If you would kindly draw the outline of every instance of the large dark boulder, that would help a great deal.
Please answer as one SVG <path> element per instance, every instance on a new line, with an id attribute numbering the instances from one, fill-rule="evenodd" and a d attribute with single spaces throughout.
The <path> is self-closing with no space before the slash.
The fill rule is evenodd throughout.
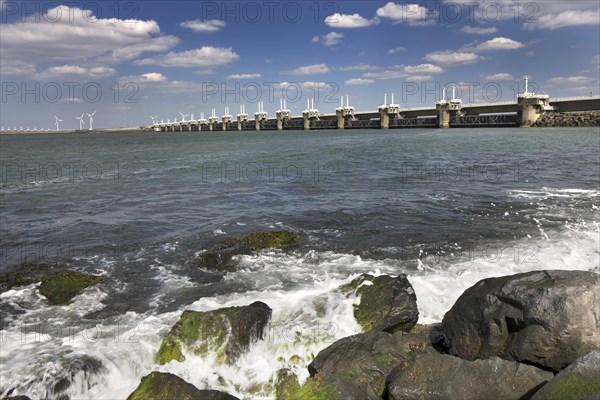
<path id="1" fill-rule="evenodd" d="M 532 272 L 482 280 L 464 292 L 443 319 L 442 326 L 449 352 L 467 360 L 483 359 L 496 356 L 515 361 L 527 363 L 555 371 L 559 371 L 582 356 L 595 349 L 600 349 L 600 275 L 591 272 L 552 270 Z"/>
<path id="2" fill-rule="evenodd" d="M 579 359 L 575 362 L 560 372 L 537 392 L 531 400 L 600 400 L 600 351 L 594 351 Z"/>
<path id="3" fill-rule="evenodd" d="M 127 400 L 170 400 L 174 399 L 181 400 L 240 400 L 236 397 L 216 390 L 200 390 L 177 376 L 169 373 L 153 372 L 142 378 L 140 385 L 128 396 Z"/>
<path id="4" fill-rule="evenodd" d="M 450 355 L 440 354 L 420 354 L 413 359 L 394 369 L 388 379 L 387 392 L 389 400 L 411 400 L 416 399 L 439 400 L 455 399 L 468 400 L 478 400 L 483 399 L 506 400 L 528 399 L 542 385 L 553 377 L 553 373 L 531 366 L 509 361 L 496 357 L 485 360 L 467 361 Z"/>
<path id="5" fill-rule="evenodd" d="M 368 274 L 363 274 L 352 281 L 349 285 L 342 287 L 343 291 L 352 291 L 360 296 L 360 303 L 354 307 L 354 316 L 364 331 L 375 330 L 381 330 L 391 333 L 398 330 L 409 332 L 418 321 L 419 315 L 416 296 L 412 286 L 404 273 L 394 278 L 386 275 L 375 277 Z"/>
<path id="6" fill-rule="evenodd" d="M 158 359 L 160 364 L 164 364 L 173 360 L 181 361 L 185 360 L 182 350 L 182 346 L 186 347 L 188 351 L 203 357 L 212 352 L 216 354 L 216 361 L 222 363 L 233 364 L 240 355 L 247 350 L 250 344 L 263 339 L 264 329 L 270 319 L 272 311 L 269 306 L 262 302 L 255 302 L 247 306 L 223 308 L 206 312 L 184 311 L 180 318 L 163 341 L 158 352 Z"/>
<path id="7" fill-rule="evenodd" d="M 405 362 L 420 353 L 437 353 L 434 345 L 441 340 L 439 325 L 415 327 L 414 332 L 409 333 L 398 331 L 391 333 L 383 331 L 372 331 L 340 339 L 319 353 L 313 361 L 309 364 L 308 369 L 311 376 L 302 390 L 308 393 L 338 393 L 331 398 L 366 400 L 372 399 L 380 400 L 384 394 L 386 378 L 394 367 Z"/>
<path id="8" fill-rule="evenodd" d="M 293 232 L 285 231 L 263 231 L 259 232 L 255 232 L 240 236 L 226 239 L 222 244 L 215 246 L 206 251 L 199 254 L 195 259 L 195 263 L 200 267 L 209 269 L 226 270 L 232 270 L 239 264 L 240 255 L 246 255 L 266 249 L 284 249 L 299 244 L 300 240 L 299 236 Z"/>

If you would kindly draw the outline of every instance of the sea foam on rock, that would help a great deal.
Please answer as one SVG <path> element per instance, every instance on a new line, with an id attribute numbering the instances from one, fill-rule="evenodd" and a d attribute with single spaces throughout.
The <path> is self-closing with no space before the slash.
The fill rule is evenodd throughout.
<path id="1" fill-rule="evenodd" d="M 70 270 L 65 266 L 60 264 L 30 263 L 22 263 L 13 267 L 7 272 L 0 274 L 0 293 L 6 291 L 15 287 L 29 285 L 40 281 L 39 292 L 48 299 L 50 304 L 59 305 L 64 305 L 88 287 L 102 282 L 103 278 L 99 276 L 86 274 Z"/>
<path id="2" fill-rule="evenodd" d="M 221 244 L 213 247 L 206 251 L 201 253 L 196 257 L 195 262 L 199 267 L 210 269 L 223 270 L 232 270 L 239 264 L 239 255 L 248 255 L 266 249 L 285 249 L 291 246 L 299 244 L 300 238 L 296 233 L 285 231 L 261 231 L 227 239 Z"/>
<path id="3" fill-rule="evenodd" d="M 193 385 L 175 375 L 169 373 L 153 372 L 142 378 L 139 386 L 127 398 L 127 400 L 171 400 L 175 399 L 180 400 L 239 400 L 238 398 L 223 392 L 212 390 L 200 390 Z"/>
<path id="4" fill-rule="evenodd" d="M 443 319 L 442 327 L 450 353 L 468 360 L 482 359 L 497 356 L 510 360 L 527 363 L 558 372 L 582 356 L 595 349 L 600 349 L 600 275 L 585 271 L 548 270 L 532 272 L 496 278 L 484 279 L 463 293 Z"/>
<path id="5" fill-rule="evenodd" d="M 416 296 L 412 286 L 403 273 L 395 278 L 385 275 L 375 277 L 368 274 L 362 274 L 349 284 L 342 287 L 342 291 L 352 291 L 360 296 L 360 303 L 354 307 L 354 316 L 364 331 L 375 330 L 380 330 L 391 333 L 400 330 L 407 332 L 417 323 L 419 315 Z"/>
<path id="6" fill-rule="evenodd" d="M 247 306 L 222 308 L 210 311 L 200 312 L 187 310 L 183 312 L 179 320 L 172 328 L 170 332 L 163 341 L 158 351 L 158 359 L 160 364 L 164 364 L 173 360 L 182 361 L 186 360 L 181 347 L 185 347 L 190 352 L 200 356 L 206 356 L 210 354 L 215 354 L 217 363 L 234 364 L 239 355 L 247 350 L 250 344 L 263 339 L 264 329 L 270 319 L 272 311 L 270 307 L 262 302 L 255 302 Z"/>

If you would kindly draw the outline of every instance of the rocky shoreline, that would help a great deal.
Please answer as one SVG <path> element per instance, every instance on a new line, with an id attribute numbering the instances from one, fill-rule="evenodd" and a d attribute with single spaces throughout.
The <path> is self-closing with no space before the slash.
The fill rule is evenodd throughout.
<path id="1" fill-rule="evenodd" d="M 256 391 L 262 395 L 269 394 L 277 400 L 318 400 L 503 399 L 561 399 L 598 400 L 600 396 L 600 275 L 590 271 L 544 270 L 481 280 L 463 293 L 438 324 L 420 325 L 415 292 L 407 276 L 361 275 L 335 290 L 349 298 L 356 299 L 353 316 L 364 332 L 339 339 L 318 353 L 307 366 L 309 377 L 302 385 L 291 368 L 281 368 Z M 186 357 L 214 357 L 217 364 L 232 366 L 256 343 L 266 339 L 266 328 L 273 312 L 267 303 L 257 301 L 245 306 L 223 308 L 202 312 L 185 310 L 156 350 L 156 366 L 183 362 Z M 62 266 L 46 264 L 24 264 L 0 276 L 0 293 L 14 287 L 42 282 L 38 289 L 48 300 L 49 304 L 66 304 L 89 286 L 101 283 L 101 278 L 67 270 Z M 227 270 L 235 268 L 238 255 L 268 249 L 293 247 L 302 239 L 288 231 L 268 231 L 229 239 L 199 255 L 194 262 L 201 268 Z M 176 375 L 155 370 L 142 378 L 138 387 L 129 395 L 128 400 L 206 399 L 213 400 L 235 400 L 235 396 L 216 390 L 201 390 Z M 96 373 L 104 368 L 100 361 L 90 358 L 70 362 L 75 372 Z M 27 400 L 27 396 L 13 396 L 10 390 L 3 399 Z M 58 395 L 64 392 L 64 387 L 52 389 Z"/>
<path id="2" fill-rule="evenodd" d="M 600 127 L 600 111 L 588 111 L 584 112 L 547 112 L 540 116 L 536 122 L 530 126 L 535 127 Z"/>

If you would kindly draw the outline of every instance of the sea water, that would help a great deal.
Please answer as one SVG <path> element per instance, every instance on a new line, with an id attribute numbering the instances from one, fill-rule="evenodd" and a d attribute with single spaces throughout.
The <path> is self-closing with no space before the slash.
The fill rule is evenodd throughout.
<path id="1" fill-rule="evenodd" d="M 59 134 L 0 136 L 0 201 L 1 272 L 23 261 L 65 263 L 74 269 L 104 276 L 104 283 L 88 289 L 65 306 L 49 306 L 33 284 L 0 294 L 0 397 L 9 390 L 35 398 L 52 397 L 57 385 L 68 383 L 63 391 L 73 399 L 124 399 L 138 386 L 141 377 L 155 370 L 173 373 L 200 388 L 220 389 L 242 398 L 271 398 L 273 378 L 278 368 L 289 367 L 304 381 L 308 376 L 306 366 L 319 351 L 340 338 L 360 332 L 352 311 L 359 298 L 342 295 L 336 288 L 362 273 L 398 275 L 405 273 L 416 291 L 421 323 L 438 323 L 460 294 L 482 278 L 543 269 L 593 270 L 599 269 L 600 133 L 597 129 L 493 129 L 224 132 Z M 210 355 L 204 358 L 189 355 L 184 362 L 157 363 L 156 350 L 183 310 L 205 310 L 250 304 L 262 300 L 274 310 L 263 341 L 256 342 L 234 365 L 218 365 Z M 303 237 L 302 244 L 290 252 L 268 251 L 242 257 L 239 268 L 229 273 L 199 268 L 193 261 L 196 255 L 228 237 L 261 230 L 291 230 Z M 101 368 L 80 367 L 88 356 Z"/>

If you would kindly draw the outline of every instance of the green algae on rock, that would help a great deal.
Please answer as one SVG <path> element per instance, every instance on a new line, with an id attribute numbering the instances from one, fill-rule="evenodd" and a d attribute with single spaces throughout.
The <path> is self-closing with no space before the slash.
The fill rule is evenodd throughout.
<path id="1" fill-rule="evenodd" d="M 56 264 L 24 262 L 10 268 L 7 272 L 0 274 L 0 294 L 15 287 L 25 286 L 39 282 L 46 276 L 48 276 L 58 272 L 67 270 L 66 266 L 60 264 Z"/>
<path id="2" fill-rule="evenodd" d="M 298 378 L 290 369 L 284 368 L 277 371 L 276 375 L 275 384 L 275 400 L 289 400 L 293 399 L 294 395 L 301 389 L 301 387 L 298 381 Z"/>
<path id="3" fill-rule="evenodd" d="M 240 255 L 246 255 L 263 250 L 270 249 L 284 249 L 293 245 L 299 244 L 300 240 L 299 236 L 293 232 L 285 231 L 262 231 L 250 233 L 239 237 L 228 238 L 220 245 L 215 246 L 197 256 L 195 261 L 198 266 L 206 268 L 215 269 L 231 270 L 238 264 Z"/>
<path id="4" fill-rule="evenodd" d="M 22 263 L 12 268 L 9 272 L 0 274 L 0 294 L 15 287 L 30 285 L 42 281 L 38 291 L 49 300 L 49 304 L 61 305 L 65 304 L 88 287 L 102 282 L 102 277 L 69 270 L 64 265 L 58 264 L 52 264 Z"/>
<path id="5" fill-rule="evenodd" d="M 354 316 L 365 332 L 374 329 L 390 332 L 401 330 L 407 332 L 418 322 L 418 311 L 415 293 L 410 283 L 404 274 L 395 278 L 385 275 L 375 277 L 368 274 L 363 274 L 339 289 L 344 293 L 349 293 L 353 292 L 361 296 L 360 303 L 354 307 Z"/>
<path id="6" fill-rule="evenodd" d="M 48 277 L 43 278 L 39 288 L 40 294 L 44 295 L 49 301 L 52 304 L 60 305 L 68 303 L 71 299 L 82 292 L 85 288 L 102 282 L 102 277 L 93 275 L 89 275 L 72 271 L 62 271 L 54 274 Z"/>
<path id="7" fill-rule="evenodd" d="M 238 400 L 240 399 L 226 393 L 214 390 L 200 390 L 193 385 L 175 375 L 168 373 L 163 373 L 155 371 L 142 378 L 140 385 L 127 398 L 127 400 L 169 400 L 173 399 L 182 400 Z"/>
<path id="8" fill-rule="evenodd" d="M 184 311 L 180 318 L 163 341 L 158 351 L 158 360 L 161 365 L 174 360 L 181 362 L 185 360 L 182 350 L 183 346 L 190 352 L 199 356 L 205 356 L 211 353 L 216 353 L 216 362 L 231 364 L 245 351 L 251 343 L 262 340 L 265 327 L 270 319 L 271 309 L 264 302 L 255 302 L 247 306 L 222 308 L 215 310 L 202 312 L 192 311 Z"/>

